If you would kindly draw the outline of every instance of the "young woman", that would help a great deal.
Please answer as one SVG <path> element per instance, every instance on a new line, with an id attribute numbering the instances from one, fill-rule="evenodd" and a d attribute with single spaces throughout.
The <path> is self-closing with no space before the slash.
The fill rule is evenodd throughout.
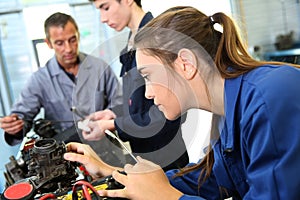
<path id="1" fill-rule="evenodd" d="M 165 173 L 155 164 L 140 158 L 138 163 L 134 165 L 125 165 L 124 169 L 127 175 L 119 174 L 113 166 L 108 166 L 96 157 L 90 156 L 89 147 L 73 143 L 69 145 L 70 150 L 78 153 L 66 153 L 65 158 L 69 160 L 81 161 L 95 177 L 105 176 L 111 173 L 116 180 L 124 185 L 125 189 L 99 191 L 100 195 L 115 197 L 125 197 L 131 199 L 221 199 L 232 197 L 234 199 L 297 199 L 300 195 L 300 179 L 296 177 L 300 167 L 300 160 L 296 157 L 300 150 L 300 87 L 300 67 L 282 63 L 257 61 L 249 55 L 239 36 L 232 20 L 223 13 L 217 13 L 208 17 L 196 9 L 190 7 L 167 12 L 162 14 L 150 22 L 136 35 L 135 40 L 137 63 L 139 71 L 146 81 L 146 97 L 153 100 L 166 117 L 171 120 L 175 119 L 192 107 L 213 112 L 211 134 L 211 142 L 206 155 L 198 164 L 190 164 L 182 170 L 173 170 Z M 222 30 L 218 31 L 213 27 L 216 23 L 222 26 Z"/>

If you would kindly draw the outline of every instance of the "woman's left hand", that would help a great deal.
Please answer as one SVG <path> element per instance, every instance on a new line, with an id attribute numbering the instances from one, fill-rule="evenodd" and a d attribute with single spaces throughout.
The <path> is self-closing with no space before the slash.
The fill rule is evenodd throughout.
<path id="1" fill-rule="evenodd" d="M 114 179 L 118 182 L 125 186 L 124 189 L 108 190 L 102 190 L 97 192 L 101 195 L 99 196 L 117 197 L 121 197 L 136 200 L 142 199 L 145 200 L 150 199 L 148 200 L 173 199 L 179 199 L 182 194 L 181 192 L 172 187 L 169 181 L 161 167 L 151 162 L 141 158 L 137 157 L 139 162 L 133 166 L 129 164 L 125 165 L 124 169 L 127 175 L 125 175 L 115 170 L 112 174 Z"/>
<path id="2" fill-rule="evenodd" d="M 123 169 L 119 168 L 109 165 L 101 160 L 96 153 L 89 145 L 75 142 L 71 142 L 67 144 L 67 151 L 64 155 L 64 158 L 69 161 L 78 162 L 82 164 L 93 178 L 95 179 L 103 177 L 110 175 L 115 170 L 121 170 Z"/>

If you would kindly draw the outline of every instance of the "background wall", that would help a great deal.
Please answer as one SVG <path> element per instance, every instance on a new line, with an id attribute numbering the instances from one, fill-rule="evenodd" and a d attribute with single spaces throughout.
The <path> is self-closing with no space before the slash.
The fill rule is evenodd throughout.
<path id="1" fill-rule="evenodd" d="M 155 16 L 167 9 L 173 6 L 178 6 L 187 5 L 192 6 L 198 9 L 208 15 L 210 15 L 216 12 L 220 12 L 220 11 L 224 12 L 228 14 L 231 14 L 231 8 L 230 1 L 228 0 L 214 0 L 207 2 L 209 1 L 203 0 L 152 0 L 142 0 L 142 4 L 144 9 L 146 10 L 150 10 Z"/>
<path id="2" fill-rule="evenodd" d="M 275 51 L 276 49 L 274 44 L 276 43 L 276 37 L 279 35 L 284 35 L 289 34 L 292 30 L 294 33 L 295 47 L 299 42 L 300 38 L 299 34 L 300 30 L 300 5 L 299 0 L 266 0 L 262 1 L 258 0 L 241 0 L 239 1 L 232 1 L 234 17 L 238 20 L 243 32 L 245 33 L 245 37 L 248 42 L 249 46 L 249 50 L 252 51 L 254 46 L 260 46 L 262 53 L 266 52 Z"/>

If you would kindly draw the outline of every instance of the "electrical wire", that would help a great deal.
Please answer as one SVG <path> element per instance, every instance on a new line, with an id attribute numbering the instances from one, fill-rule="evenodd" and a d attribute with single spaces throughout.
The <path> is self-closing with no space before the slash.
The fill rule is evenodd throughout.
<path id="1" fill-rule="evenodd" d="M 41 200 L 45 200 L 52 199 L 56 199 L 56 196 L 54 194 L 50 193 L 48 194 L 47 194 L 43 196 L 40 198 L 38 199 Z"/>
<path id="2" fill-rule="evenodd" d="M 90 188 L 92 194 L 93 192 L 96 196 L 98 200 L 99 199 L 100 200 L 100 196 L 98 194 L 96 190 L 93 186 L 93 185 L 86 181 L 82 180 L 79 180 L 81 181 L 77 181 L 73 186 L 72 191 L 72 198 L 73 200 L 77 200 L 78 199 L 78 195 L 77 193 L 78 187 L 82 186 L 81 187 L 82 189 L 82 193 L 85 199 L 88 200 L 92 200 L 92 197 L 89 191 Z"/>

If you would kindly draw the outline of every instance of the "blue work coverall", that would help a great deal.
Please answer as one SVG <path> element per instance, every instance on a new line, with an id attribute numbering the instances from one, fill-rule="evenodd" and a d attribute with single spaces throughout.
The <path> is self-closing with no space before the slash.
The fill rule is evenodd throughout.
<path id="1" fill-rule="evenodd" d="M 206 182 L 198 189 L 198 180 L 200 169 L 177 178 L 171 178 L 179 170 L 173 170 L 166 173 L 169 178 L 172 185 L 184 193 L 180 200 L 195 199 L 216 199 L 232 197 L 235 199 L 259 199 L 263 200 L 268 199 L 299 199 L 300 195 L 300 180 L 298 176 L 300 167 L 300 159 L 299 159 L 300 147 L 300 70 L 289 66 L 262 66 L 248 73 L 232 79 L 225 79 L 225 114 L 219 138 L 213 147 L 215 161 L 212 174 Z M 220 188 L 225 188 L 228 193 L 220 193 Z"/>

